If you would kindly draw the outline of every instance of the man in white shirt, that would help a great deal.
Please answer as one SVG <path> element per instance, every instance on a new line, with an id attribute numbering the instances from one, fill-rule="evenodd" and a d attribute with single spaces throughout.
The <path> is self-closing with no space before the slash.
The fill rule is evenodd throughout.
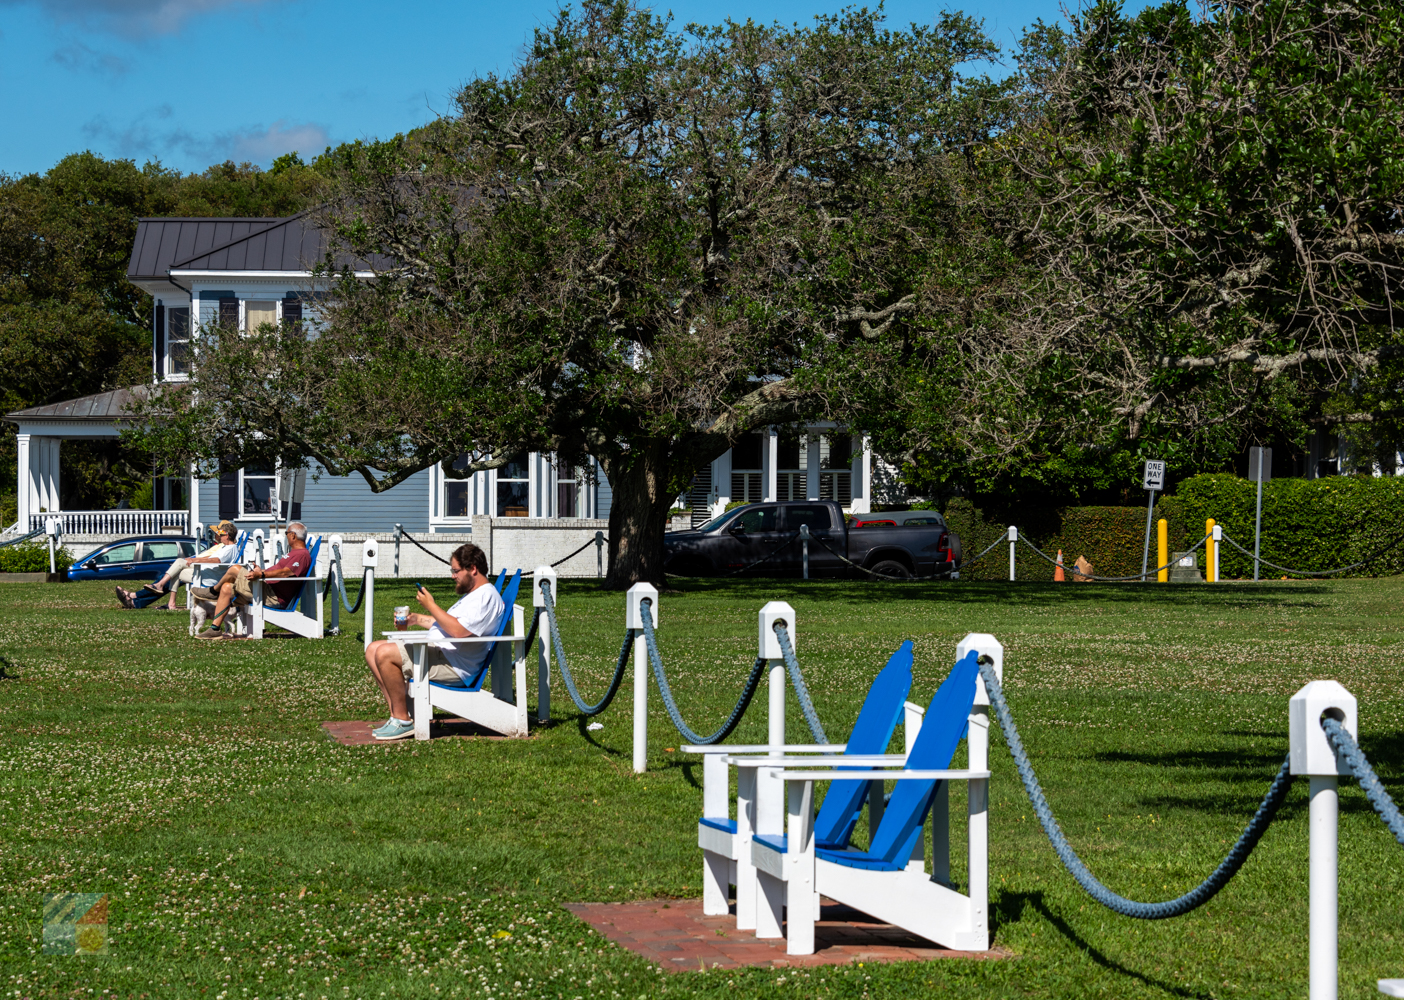
<path id="1" fill-rule="evenodd" d="M 428 628 L 432 638 L 426 651 L 428 680 L 450 685 L 467 685 L 483 667 L 490 643 L 456 644 L 432 640 L 496 635 L 505 609 L 504 602 L 487 577 L 488 569 L 484 551 L 468 542 L 453 552 L 449 562 L 456 592 L 462 596 L 447 612 L 439 607 L 431 594 L 421 587 L 415 595 L 426 613 L 409 615 L 404 628 Z M 365 651 L 366 661 L 389 707 L 390 719 L 372 732 L 377 740 L 395 740 L 409 737 L 414 731 L 409 715 L 407 683 L 412 676 L 412 658 L 404 643 L 393 640 L 373 641 Z"/>

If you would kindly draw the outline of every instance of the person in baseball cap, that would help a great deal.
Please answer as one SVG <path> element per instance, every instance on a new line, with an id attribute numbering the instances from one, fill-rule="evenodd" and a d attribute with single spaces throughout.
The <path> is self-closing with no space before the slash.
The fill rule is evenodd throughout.
<path id="1" fill-rule="evenodd" d="M 166 610 L 176 611 L 176 594 L 180 584 L 192 582 L 196 571 L 194 567 L 200 564 L 233 564 L 237 555 L 237 528 L 230 520 L 222 520 L 213 529 L 217 539 L 214 545 L 192 558 L 177 558 L 160 580 L 143 586 L 139 591 L 129 591 L 117 585 L 116 595 L 120 603 L 127 608 L 144 607 L 157 602 L 170 588 Z"/>

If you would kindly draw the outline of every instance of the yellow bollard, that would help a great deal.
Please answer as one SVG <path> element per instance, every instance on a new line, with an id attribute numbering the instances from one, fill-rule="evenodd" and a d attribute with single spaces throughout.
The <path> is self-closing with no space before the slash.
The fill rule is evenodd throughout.
<path id="1" fill-rule="evenodd" d="M 1217 582 L 1216 575 L 1216 545 L 1212 535 L 1216 521 L 1210 517 L 1206 522 L 1206 535 L 1211 536 L 1205 541 L 1206 564 L 1206 581 L 1210 583 Z"/>
<path id="2" fill-rule="evenodd" d="M 1157 582 L 1163 583 L 1169 581 L 1169 569 L 1167 565 L 1169 560 L 1168 543 L 1168 527 L 1167 520 L 1163 518 L 1157 521 L 1157 564 L 1160 568 L 1157 575 Z"/>

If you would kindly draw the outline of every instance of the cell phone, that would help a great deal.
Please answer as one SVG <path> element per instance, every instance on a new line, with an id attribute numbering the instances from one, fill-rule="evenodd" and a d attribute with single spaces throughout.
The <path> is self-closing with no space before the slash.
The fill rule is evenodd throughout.
<path id="1" fill-rule="evenodd" d="M 417 591 L 425 589 L 422 584 L 416 581 L 415 586 Z"/>

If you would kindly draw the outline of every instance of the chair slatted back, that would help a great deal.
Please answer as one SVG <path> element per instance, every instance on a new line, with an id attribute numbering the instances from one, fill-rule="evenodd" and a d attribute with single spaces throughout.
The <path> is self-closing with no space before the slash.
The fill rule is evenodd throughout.
<path id="1" fill-rule="evenodd" d="M 506 578 L 507 571 L 505 568 L 500 571 L 499 575 L 494 584 L 495 588 L 500 595 L 503 591 L 504 582 Z"/>
<path id="2" fill-rule="evenodd" d="M 873 681 L 847 742 L 845 754 L 869 755 L 886 753 L 912 685 L 913 643 L 908 639 L 895 651 Z M 815 837 L 821 843 L 846 845 L 859 818 L 869 782 L 857 780 L 831 782 L 815 821 Z"/>
<path id="3" fill-rule="evenodd" d="M 957 746 L 965 734 L 974 700 L 978 675 L 978 654 L 973 651 L 955 664 L 950 674 L 937 690 L 925 714 L 920 732 L 908 755 L 905 767 L 911 770 L 937 770 L 949 768 Z M 897 782 L 868 852 L 869 856 L 890 863 L 910 857 L 935 792 L 936 781 L 911 780 Z"/>
<path id="4" fill-rule="evenodd" d="M 322 538 L 318 535 L 309 548 L 311 558 L 309 570 L 306 575 L 315 577 L 318 554 Z M 308 582 L 304 582 L 296 597 L 284 608 L 278 610 L 293 612 L 297 610 L 300 600 L 307 588 Z"/>
<path id="5" fill-rule="evenodd" d="M 504 608 L 496 634 L 503 637 L 512 626 L 513 618 L 513 605 L 519 593 L 522 575 L 522 571 L 518 569 L 504 589 L 500 587 Z M 494 643 L 487 646 L 487 653 L 473 677 L 466 684 L 470 690 L 480 690 L 486 677 L 498 644 Z"/>

